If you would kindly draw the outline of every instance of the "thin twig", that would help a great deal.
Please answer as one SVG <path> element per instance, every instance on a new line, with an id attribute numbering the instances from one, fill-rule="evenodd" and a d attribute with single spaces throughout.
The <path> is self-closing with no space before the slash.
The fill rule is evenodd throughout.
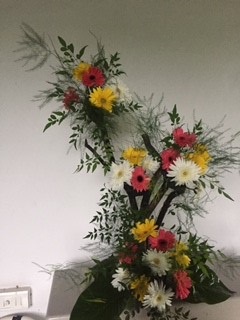
<path id="1" fill-rule="evenodd" d="M 102 158 L 97 152 L 97 151 L 88 144 L 87 139 L 85 139 L 85 147 L 91 151 L 92 153 L 99 161 L 104 167 L 108 165 L 106 163 Z"/>

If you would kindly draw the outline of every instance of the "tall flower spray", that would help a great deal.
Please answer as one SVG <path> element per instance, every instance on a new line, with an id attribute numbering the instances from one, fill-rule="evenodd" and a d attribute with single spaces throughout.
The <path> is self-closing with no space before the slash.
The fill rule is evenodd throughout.
<path id="1" fill-rule="evenodd" d="M 214 189 L 231 200 L 217 177 L 227 170 L 235 169 L 240 163 L 240 149 L 231 147 L 236 135 L 224 142 L 220 139 L 223 135 L 222 124 L 210 128 L 200 121 L 194 123 L 191 129 L 183 122 L 175 105 L 170 112 L 157 106 L 146 105 L 140 100 L 135 101 L 120 77 L 123 73 L 118 52 L 106 57 L 103 45 L 98 44 L 97 53 L 90 58 L 85 58 L 86 45 L 76 52 L 73 43 L 68 44 L 63 38 L 58 37 L 60 50 L 50 45 L 26 23 L 22 27 L 23 35 L 19 50 L 28 53 L 19 58 L 27 64 L 35 63 L 30 69 L 41 67 L 51 55 L 57 59 L 53 69 L 57 80 L 49 84 L 49 89 L 42 91 L 38 98 L 43 100 L 43 104 L 56 100 L 61 108 L 50 115 L 44 130 L 69 119 L 72 133 L 68 142 L 76 148 L 84 148 L 85 152 L 78 167 L 78 171 L 85 169 L 92 172 L 98 167 L 102 167 L 106 176 L 105 184 L 101 190 L 100 209 L 92 218 L 93 229 L 87 233 L 86 238 L 108 246 L 109 255 L 101 260 L 94 260 L 94 266 L 90 268 L 85 281 L 90 280 L 88 286 L 80 295 L 71 313 L 71 320 L 96 320 L 100 317 L 105 320 L 120 319 L 121 313 L 124 319 L 129 319 L 142 309 L 147 310 L 147 317 L 152 320 L 190 319 L 189 312 L 174 306 L 176 301 L 216 303 L 222 302 L 233 294 L 221 281 L 211 266 L 213 260 L 224 255 L 216 250 L 204 239 L 197 235 L 186 222 L 194 223 L 194 215 L 201 213 L 202 206 L 198 200 L 200 191 L 206 194 L 208 189 Z M 120 154 L 114 151 L 120 148 L 115 144 L 115 137 L 119 132 L 116 125 L 127 115 L 132 119 L 132 127 L 135 136 L 131 145 L 122 150 Z M 171 228 L 166 227 L 165 219 L 168 214 L 179 215 L 187 217 L 183 224 L 179 218 Z M 166 119 L 170 125 L 166 126 Z"/>

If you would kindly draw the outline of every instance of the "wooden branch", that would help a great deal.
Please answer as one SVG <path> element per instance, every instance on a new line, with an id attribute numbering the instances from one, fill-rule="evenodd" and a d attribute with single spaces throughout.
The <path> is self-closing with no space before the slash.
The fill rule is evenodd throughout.
<path id="1" fill-rule="evenodd" d="M 153 146 L 150 141 L 150 139 L 148 135 L 147 134 L 143 134 L 142 137 L 143 140 L 146 148 L 151 155 L 158 158 L 160 157 L 159 153 Z"/>
<path id="2" fill-rule="evenodd" d="M 165 216 L 170 206 L 173 199 L 178 196 L 184 193 L 186 188 L 184 185 L 183 187 L 179 187 L 177 188 L 169 194 L 164 203 L 159 213 L 158 217 L 156 221 L 156 225 L 160 228 L 164 219 Z"/>
<path id="3" fill-rule="evenodd" d="M 138 206 L 136 200 L 136 193 L 132 187 L 126 183 L 124 183 L 124 189 L 126 192 L 128 196 L 130 204 L 132 210 L 137 211 L 138 211 Z"/>

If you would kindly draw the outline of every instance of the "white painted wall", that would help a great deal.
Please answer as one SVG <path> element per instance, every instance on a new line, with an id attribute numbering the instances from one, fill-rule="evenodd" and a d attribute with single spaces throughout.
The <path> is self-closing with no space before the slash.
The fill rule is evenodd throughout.
<path id="1" fill-rule="evenodd" d="M 176 103 L 180 112 L 185 115 L 186 121 L 191 120 L 193 108 L 198 116 L 213 126 L 226 114 L 226 128 L 230 127 L 235 131 L 239 129 L 240 113 L 240 2 L 228 0 L 168 1 L 158 0 L 0 0 L 0 68 L 1 72 L 0 89 L 0 172 L 1 176 L 0 209 L 1 218 L 0 229 L 0 251 L 1 255 L 0 278 L 0 288 L 31 285 L 33 293 L 33 305 L 28 311 L 44 317 L 47 308 L 52 280 L 38 268 L 33 262 L 43 265 L 82 260 L 88 256 L 78 249 L 83 243 L 82 239 L 89 228 L 89 221 L 96 208 L 103 179 L 100 172 L 93 175 L 73 174 L 79 160 L 79 153 L 72 151 L 68 152 L 68 142 L 69 128 L 65 125 L 42 134 L 42 130 L 50 113 L 56 106 L 49 106 L 40 111 L 31 99 L 38 91 L 46 87 L 45 83 L 51 76 L 51 71 L 47 66 L 37 72 L 29 73 L 24 72 L 19 63 L 14 62 L 18 56 L 13 52 L 20 37 L 20 24 L 24 21 L 40 32 L 51 36 L 54 40 L 60 35 L 80 47 L 89 43 L 91 52 L 95 47 L 95 41 L 89 31 L 101 38 L 108 52 L 120 51 L 122 62 L 128 75 L 126 82 L 132 90 L 148 97 L 153 91 L 159 99 L 163 92 L 165 97 L 164 103 L 170 109 Z M 218 247 L 240 254 L 240 239 L 239 235 L 240 215 L 239 185 L 240 179 L 238 172 L 226 176 L 224 183 L 228 192 L 235 199 L 234 203 L 218 197 L 210 207 L 211 214 L 205 219 L 198 222 L 199 231 L 215 240 Z M 228 314 L 237 307 L 238 302 L 229 307 Z M 232 286 L 239 287 L 239 278 Z M 213 319 L 205 314 L 204 319 Z M 8 312 L 0 312 L 1 317 Z"/>

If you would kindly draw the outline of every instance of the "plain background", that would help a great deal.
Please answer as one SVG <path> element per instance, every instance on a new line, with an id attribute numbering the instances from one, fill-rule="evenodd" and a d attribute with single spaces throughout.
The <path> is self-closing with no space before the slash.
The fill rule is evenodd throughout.
<path id="1" fill-rule="evenodd" d="M 89 253 L 80 250 L 86 231 L 90 229 L 89 222 L 96 209 L 99 198 L 99 190 L 104 181 L 102 173 L 97 171 L 94 175 L 84 173 L 74 174 L 81 155 L 73 150 L 69 150 L 68 141 L 70 130 L 66 123 L 43 134 L 42 130 L 51 111 L 59 106 L 52 104 L 39 111 L 37 103 L 32 101 L 34 95 L 47 87 L 46 81 L 53 80 L 49 65 L 35 72 L 25 72 L 21 64 L 14 61 L 19 57 L 14 51 L 21 36 L 20 26 L 22 22 L 29 24 L 41 34 L 51 38 L 56 45 L 58 35 L 75 44 L 76 49 L 89 44 L 89 53 L 94 52 L 96 43 L 92 33 L 102 40 L 108 53 L 121 52 L 121 61 L 128 76 L 124 80 L 132 91 L 136 92 L 141 96 L 149 96 L 153 91 L 157 102 L 164 94 L 164 104 L 170 111 L 175 103 L 187 122 L 191 123 L 194 111 L 197 118 L 201 118 L 210 125 L 215 125 L 226 115 L 225 126 L 232 129 L 227 135 L 239 130 L 240 113 L 240 1 L 222 0 L 169 1 L 164 0 L 0 0 L 0 68 L 1 72 L 0 89 L 0 181 L 1 185 L 0 200 L 0 251 L 1 255 L 0 274 L 0 288 L 20 286 L 31 286 L 33 294 L 33 305 L 28 311 L 43 317 L 46 313 L 51 289 L 52 280 L 36 263 L 44 267 L 50 264 L 66 263 L 74 261 L 82 261 L 89 258 Z M 235 199 L 234 203 L 218 196 L 208 207 L 210 214 L 204 219 L 197 219 L 197 226 L 200 234 L 208 236 L 217 247 L 240 255 L 240 239 L 239 235 L 240 215 L 239 185 L 240 181 L 239 172 L 226 173 L 223 181 L 227 192 Z M 228 309 L 228 320 L 238 304 L 234 301 Z M 208 311 L 203 315 L 204 306 L 197 306 L 205 320 Z M 240 286 L 238 280 L 230 284 L 235 288 Z M 0 310 L 1 317 L 9 312 Z M 217 319 L 225 319 L 221 310 L 221 316 Z"/>

